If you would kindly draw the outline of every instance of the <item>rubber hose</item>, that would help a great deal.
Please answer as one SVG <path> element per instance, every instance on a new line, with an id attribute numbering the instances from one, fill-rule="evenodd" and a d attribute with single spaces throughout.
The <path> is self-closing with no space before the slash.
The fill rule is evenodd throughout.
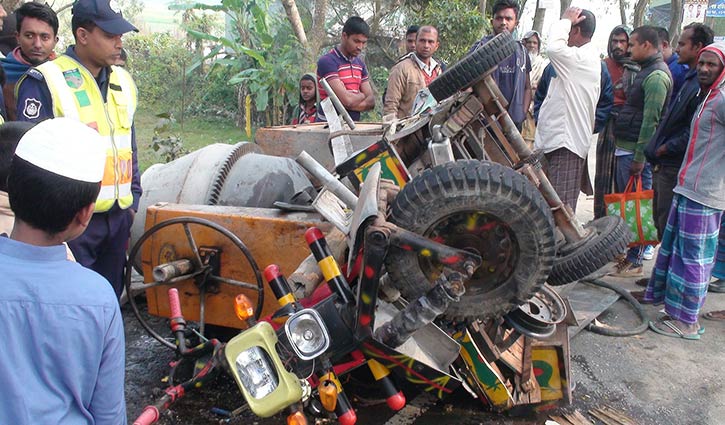
<path id="1" fill-rule="evenodd" d="M 644 332 L 648 329 L 649 320 L 645 311 L 641 304 L 626 290 L 619 287 L 596 278 L 589 278 L 579 280 L 581 281 L 612 290 L 622 296 L 626 301 L 630 303 L 641 320 L 641 324 L 633 329 L 620 329 L 607 326 L 601 326 L 590 323 L 586 329 L 595 333 L 607 336 L 621 337 L 638 335 Z"/>

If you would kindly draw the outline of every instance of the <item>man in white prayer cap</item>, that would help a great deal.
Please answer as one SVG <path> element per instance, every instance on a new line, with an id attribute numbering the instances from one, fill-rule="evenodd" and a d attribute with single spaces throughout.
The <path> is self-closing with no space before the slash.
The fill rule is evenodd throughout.
<path id="1" fill-rule="evenodd" d="M 88 126 L 70 118 L 53 118 L 37 124 L 20 139 L 11 164 L 7 182 L 8 196 L 15 219 L 11 234 L 0 238 L 0 273 L 3 289 L 0 293 L 0 337 L 4 344 L 4 361 L 0 363 L 0 387 L 4 389 L 0 402 L 0 423 L 25 424 L 45 423 L 126 424 L 126 411 L 124 393 L 125 346 L 122 318 L 114 291 L 101 275 L 67 259 L 64 244 L 83 233 L 93 214 L 105 166 L 105 153 L 100 135 Z"/>

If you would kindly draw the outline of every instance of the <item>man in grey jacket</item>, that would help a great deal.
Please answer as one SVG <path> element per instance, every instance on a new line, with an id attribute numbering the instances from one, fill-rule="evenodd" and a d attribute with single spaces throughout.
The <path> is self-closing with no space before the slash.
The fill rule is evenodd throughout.
<path id="1" fill-rule="evenodd" d="M 692 121 L 689 141 L 677 179 L 672 205 L 656 263 L 646 290 L 632 295 L 646 303 L 665 303 L 665 315 L 650 323 L 650 327 L 654 332 L 671 337 L 689 339 L 699 339 L 702 332 L 698 320 L 699 312 L 705 300 L 717 249 L 721 218 L 725 205 L 725 141 L 725 110 L 722 106 L 725 101 L 725 44 L 715 43 L 702 49 L 698 55 L 697 76 L 701 88 L 706 94 Z"/>

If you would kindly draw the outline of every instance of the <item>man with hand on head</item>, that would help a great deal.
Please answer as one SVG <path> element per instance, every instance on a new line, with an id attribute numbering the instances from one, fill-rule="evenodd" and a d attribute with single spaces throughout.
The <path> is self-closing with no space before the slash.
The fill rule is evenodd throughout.
<path id="1" fill-rule="evenodd" d="M 597 103 L 600 95 L 601 65 L 596 49 L 591 42 L 596 26 L 595 14 L 587 10 L 571 7 L 565 11 L 561 20 L 553 25 L 549 37 L 548 56 L 556 75 L 551 81 L 546 97 L 540 108 L 534 146 L 544 152 L 547 162 L 546 173 L 561 200 L 575 211 L 580 190 L 584 164 L 591 143 Z"/>

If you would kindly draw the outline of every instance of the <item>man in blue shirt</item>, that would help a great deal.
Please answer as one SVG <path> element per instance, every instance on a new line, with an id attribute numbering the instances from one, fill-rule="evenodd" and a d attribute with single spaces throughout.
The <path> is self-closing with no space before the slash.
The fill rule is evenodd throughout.
<path id="1" fill-rule="evenodd" d="M 125 344 L 122 318 L 114 292 L 106 280 L 97 273 L 67 260 L 64 244 L 82 234 L 92 217 L 105 165 L 105 155 L 100 134 L 79 122 L 65 117 L 43 121 L 24 134 L 17 146 L 8 177 L 8 196 L 15 220 L 11 234 L 0 236 L 0 274 L 3 288 L 0 294 L 0 338 L 3 342 L 0 370 L 0 423 L 17 425 L 30 424 L 126 424 L 126 413 L 124 394 Z"/>
<path id="2" fill-rule="evenodd" d="M 491 75 L 508 103 L 508 114 L 520 132 L 533 96 L 530 81 L 531 63 L 528 52 L 521 42 L 517 41 L 515 53 L 502 61 Z M 497 0 L 492 7 L 493 14 L 492 25 L 495 34 L 486 36 L 474 44 L 468 52 L 471 53 L 503 31 L 513 32 L 517 25 L 520 10 L 519 5 L 515 0 Z"/>
<path id="3" fill-rule="evenodd" d="M 670 105 L 671 105 L 684 82 L 689 69 L 689 66 L 686 61 L 680 61 L 679 58 L 678 53 L 674 52 L 670 42 L 669 32 L 664 27 L 657 27 L 658 35 L 660 39 L 660 49 L 663 55 L 663 59 L 667 65 L 670 71 L 673 83 L 672 91 L 672 95 L 670 99 Z"/>

